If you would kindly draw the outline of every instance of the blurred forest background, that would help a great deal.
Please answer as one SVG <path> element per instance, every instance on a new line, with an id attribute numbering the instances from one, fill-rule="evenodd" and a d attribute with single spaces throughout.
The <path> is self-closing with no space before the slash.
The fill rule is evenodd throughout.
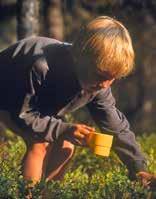
<path id="1" fill-rule="evenodd" d="M 81 26 L 97 16 L 102 15 L 107 15 L 115 18 L 121 21 L 128 29 L 131 35 L 133 41 L 133 45 L 136 53 L 135 70 L 129 77 L 116 82 L 113 86 L 113 92 L 116 98 L 117 106 L 126 116 L 129 120 L 133 129 L 137 133 L 145 132 L 147 133 L 154 132 L 156 128 L 156 47 L 156 0 L 79 0 L 0 0 L 0 50 L 2 50 L 18 40 L 28 36 L 37 35 L 50 37 L 65 41 L 72 42 L 74 39 Z M 82 121 L 88 121 L 88 116 L 84 110 L 73 115 Z"/>

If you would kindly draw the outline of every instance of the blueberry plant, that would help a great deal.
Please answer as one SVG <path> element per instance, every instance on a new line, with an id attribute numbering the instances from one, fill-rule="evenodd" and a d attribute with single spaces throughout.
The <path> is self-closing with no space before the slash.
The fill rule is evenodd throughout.
<path id="1" fill-rule="evenodd" d="M 31 195 L 33 199 L 40 199 L 44 197 L 46 199 L 115 199 L 156 199 L 156 192 L 148 190 L 143 188 L 139 182 L 132 182 L 128 179 L 127 175 L 127 171 L 125 167 L 114 153 L 112 151 L 109 158 L 104 158 L 93 154 L 86 148 L 77 147 L 75 154 L 71 162 L 68 170 L 64 178 L 61 182 L 55 181 L 47 182 L 43 179 L 41 182 L 30 188 L 29 184 L 32 183 L 24 180 L 21 174 L 21 160 L 24 154 L 25 150 L 25 146 L 23 140 L 16 136 L 11 135 L 8 139 L 1 141 L 0 146 L 0 199 L 25 199 L 28 194 L 32 194 Z M 156 136 L 154 133 L 149 135 L 145 135 L 137 138 L 143 149 L 146 154 L 148 154 L 148 168 L 151 172 L 155 172 L 156 164 L 156 146 L 155 144 Z"/>

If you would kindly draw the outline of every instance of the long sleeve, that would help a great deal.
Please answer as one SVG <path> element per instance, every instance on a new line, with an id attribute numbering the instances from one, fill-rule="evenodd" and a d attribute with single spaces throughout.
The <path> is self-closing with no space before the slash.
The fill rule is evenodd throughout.
<path id="1" fill-rule="evenodd" d="M 93 117 L 93 118 L 103 132 L 108 132 L 114 136 L 113 148 L 121 160 L 127 167 L 128 168 L 130 173 L 145 169 L 145 159 L 136 141 L 134 133 L 130 130 L 130 126 L 129 123 L 126 118 L 125 115 L 118 110 L 115 105 L 115 100 L 111 92 L 111 88 L 107 89 L 104 89 L 100 91 L 92 101 L 88 105 L 88 107 Z"/>
<path id="2" fill-rule="evenodd" d="M 18 118 L 20 126 L 24 128 L 28 128 L 29 132 L 31 131 L 33 135 L 34 135 L 43 139 L 48 142 L 52 142 L 65 132 L 67 132 L 72 129 L 72 124 L 64 122 L 59 118 L 54 117 L 56 116 L 50 115 L 42 115 L 38 107 L 38 93 L 41 88 L 42 90 L 42 86 L 46 80 L 46 76 L 48 71 L 48 67 L 46 61 L 42 56 L 41 58 L 37 60 L 34 64 L 32 68 L 28 73 L 27 80 L 27 90 L 22 107 L 19 114 L 18 113 Z"/>

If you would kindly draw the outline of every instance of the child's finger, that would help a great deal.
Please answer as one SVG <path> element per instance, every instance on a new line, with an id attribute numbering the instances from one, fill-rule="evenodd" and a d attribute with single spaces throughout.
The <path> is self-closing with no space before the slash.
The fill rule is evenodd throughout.
<path id="1" fill-rule="evenodd" d="M 80 127 L 79 130 L 80 133 L 85 135 L 89 135 L 90 134 L 90 130 L 87 129 L 83 127 Z"/>
<path id="2" fill-rule="evenodd" d="M 77 139 L 84 139 L 85 137 L 85 135 L 84 135 L 79 132 L 80 133 L 76 133 L 76 135 L 75 135 Z"/>
<path id="3" fill-rule="evenodd" d="M 87 129 L 91 131 L 95 131 L 95 128 L 93 127 L 88 126 L 84 124 L 82 126 Z"/>

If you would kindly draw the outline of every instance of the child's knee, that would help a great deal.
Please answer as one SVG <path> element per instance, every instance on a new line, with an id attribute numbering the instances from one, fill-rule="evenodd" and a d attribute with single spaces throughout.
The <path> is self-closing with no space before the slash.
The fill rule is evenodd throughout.
<path id="1" fill-rule="evenodd" d="M 69 159 L 73 156 L 74 150 L 75 148 L 73 144 L 65 140 L 63 144 L 63 147 L 62 148 L 64 152 L 68 157 Z"/>
<path id="2" fill-rule="evenodd" d="M 33 153 L 37 155 L 45 155 L 47 152 L 49 144 L 48 142 L 44 142 L 42 143 L 32 143 L 28 145 L 27 150 L 32 152 Z"/>

